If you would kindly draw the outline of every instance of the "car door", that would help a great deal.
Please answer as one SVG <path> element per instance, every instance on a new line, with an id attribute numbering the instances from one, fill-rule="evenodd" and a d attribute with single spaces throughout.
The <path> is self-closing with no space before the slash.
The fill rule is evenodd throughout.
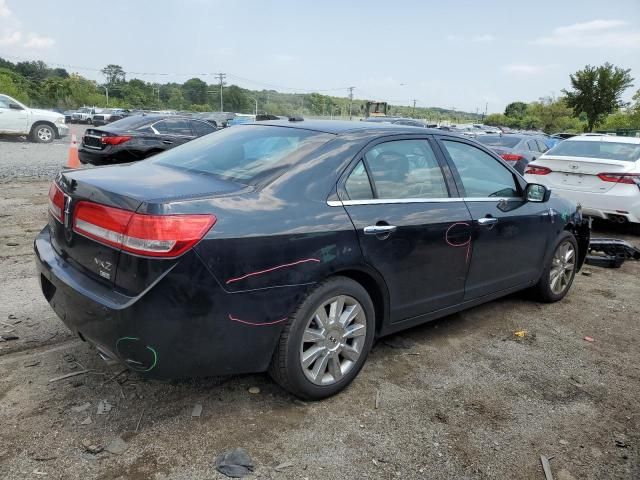
<path id="1" fill-rule="evenodd" d="M 195 138 L 189 124 L 188 120 L 181 118 L 165 118 L 165 119 L 153 125 L 154 129 L 161 135 L 159 140 L 163 147 L 167 149 L 183 144 Z"/>
<path id="2" fill-rule="evenodd" d="M 471 231 L 470 215 L 462 199 L 458 197 L 452 177 L 442 158 L 438 156 L 431 140 L 426 136 L 418 139 L 414 137 L 396 140 L 383 140 L 367 147 L 346 177 L 338 193 L 356 229 L 360 245 L 365 261 L 382 275 L 389 290 L 391 322 L 396 322 L 426 314 L 462 302 L 470 251 L 469 246 Z"/>
<path id="3" fill-rule="evenodd" d="M 478 146 L 462 140 L 443 136 L 437 140 L 449 163 L 458 188 L 462 195 L 473 219 L 473 237 L 471 243 L 471 259 L 465 287 L 465 301 L 512 288 L 521 287 L 536 281 L 540 273 L 547 242 L 551 235 L 553 217 L 544 203 L 527 202 L 524 197 L 524 181 L 498 159 Z"/>
<path id="4" fill-rule="evenodd" d="M 4 96 L 0 96 L 0 132 L 13 133 L 27 133 L 28 121 L 28 112 L 14 102 L 9 98 Z M 10 107 L 14 104 L 14 108 Z"/>

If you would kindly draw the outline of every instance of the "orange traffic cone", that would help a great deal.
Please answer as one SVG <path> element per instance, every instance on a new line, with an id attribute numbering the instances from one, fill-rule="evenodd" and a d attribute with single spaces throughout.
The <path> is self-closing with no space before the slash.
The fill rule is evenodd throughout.
<path id="1" fill-rule="evenodd" d="M 71 142 L 68 154 L 68 159 L 66 167 L 70 169 L 79 168 L 81 165 L 79 160 L 78 151 L 77 139 L 75 134 L 71 134 Z"/>

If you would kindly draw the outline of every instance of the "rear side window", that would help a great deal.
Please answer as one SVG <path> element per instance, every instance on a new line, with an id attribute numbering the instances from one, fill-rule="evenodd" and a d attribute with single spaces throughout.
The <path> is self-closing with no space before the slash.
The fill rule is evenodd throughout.
<path id="1" fill-rule="evenodd" d="M 373 199 L 373 194 L 368 175 L 362 161 L 360 161 L 351 173 L 345 183 L 345 188 L 350 199 L 353 200 Z"/>
<path id="2" fill-rule="evenodd" d="M 480 149 L 464 143 L 446 140 L 442 140 L 442 143 L 458 172 L 464 188 L 466 197 L 520 197 L 519 192 L 512 173 L 497 160 Z"/>
<path id="3" fill-rule="evenodd" d="M 538 150 L 541 152 L 545 152 L 549 149 L 548 148 L 545 143 L 541 140 L 536 140 L 538 146 Z"/>
<path id="4" fill-rule="evenodd" d="M 640 159 L 640 144 L 635 144 L 619 142 L 582 140 L 565 140 L 557 145 L 549 151 L 549 155 L 560 156 L 571 156 L 613 160 L 634 162 Z"/>
<path id="5" fill-rule="evenodd" d="M 194 133 L 197 136 L 202 136 L 216 131 L 216 129 L 211 125 L 205 122 L 199 121 L 191 121 L 191 125 Z"/>
<path id="6" fill-rule="evenodd" d="M 330 134 L 296 128 L 254 125 L 243 125 L 218 131 L 215 135 L 207 135 L 153 157 L 147 161 L 161 165 L 197 173 L 207 174 L 248 184 L 256 184 L 281 173 L 295 164 L 303 157 L 334 137 Z"/>
<path id="7" fill-rule="evenodd" d="M 445 180 L 441 168 L 429 143 L 425 140 L 398 140 L 377 145 L 366 153 L 365 158 L 369 168 L 378 198 L 383 199 L 433 198 L 443 198 L 449 196 Z"/>
<path id="8" fill-rule="evenodd" d="M 526 142 L 527 148 L 530 151 L 538 151 L 538 147 L 535 141 L 536 140 L 529 140 Z"/>
<path id="9" fill-rule="evenodd" d="M 192 136 L 192 132 L 188 121 L 183 119 L 166 119 L 156 123 L 152 126 L 161 134 L 175 135 L 186 136 Z"/>

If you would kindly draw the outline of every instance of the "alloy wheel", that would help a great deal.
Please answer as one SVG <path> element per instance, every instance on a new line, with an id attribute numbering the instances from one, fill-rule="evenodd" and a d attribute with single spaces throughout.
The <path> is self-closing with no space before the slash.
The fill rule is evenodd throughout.
<path id="1" fill-rule="evenodd" d="M 53 133 L 49 127 L 40 127 L 37 131 L 37 135 L 39 139 L 43 142 L 47 142 L 51 140 L 52 139 Z"/>
<path id="2" fill-rule="evenodd" d="M 360 303 L 352 297 L 345 295 L 341 295 L 332 298 L 323 303 L 313 314 L 309 320 L 304 331 L 300 351 L 300 360 L 303 371 L 308 380 L 317 385 L 323 386 L 332 385 L 339 381 L 355 366 L 363 351 L 365 343 L 367 330 L 365 311 Z"/>
<path id="3" fill-rule="evenodd" d="M 572 242 L 566 241 L 558 245 L 553 258 L 550 273 L 550 289 L 554 294 L 559 295 L 563 293 L 569 285 L 576 266 L 576 252 Z"/>

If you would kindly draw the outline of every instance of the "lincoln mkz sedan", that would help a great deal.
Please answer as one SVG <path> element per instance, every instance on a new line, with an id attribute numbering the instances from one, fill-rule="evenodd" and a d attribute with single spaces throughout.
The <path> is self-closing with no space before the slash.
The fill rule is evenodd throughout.
<path id="1" fill-rule="evenodd" d="M 102 358 L 120 362 L 147 377 L 160 379 L 267 371 L 283 387 L 301 398 L 318 399 L 333 395 L 348 385 L 361 370 L 374 339 L 528 288 L 543 302 L 562 300 L 584 260 L 590 232 L 575 204 L 552 195 L 546 187 L 528 183 L 499 157 L 475 141 L 437 130 L 366 122 L 284 121 L 235 126 L 206 136 L 141 162 L 61 172 L 49 190 L 49 222 L 34 241 L 43 294 L 65 325 L 96 347 Z"/>

